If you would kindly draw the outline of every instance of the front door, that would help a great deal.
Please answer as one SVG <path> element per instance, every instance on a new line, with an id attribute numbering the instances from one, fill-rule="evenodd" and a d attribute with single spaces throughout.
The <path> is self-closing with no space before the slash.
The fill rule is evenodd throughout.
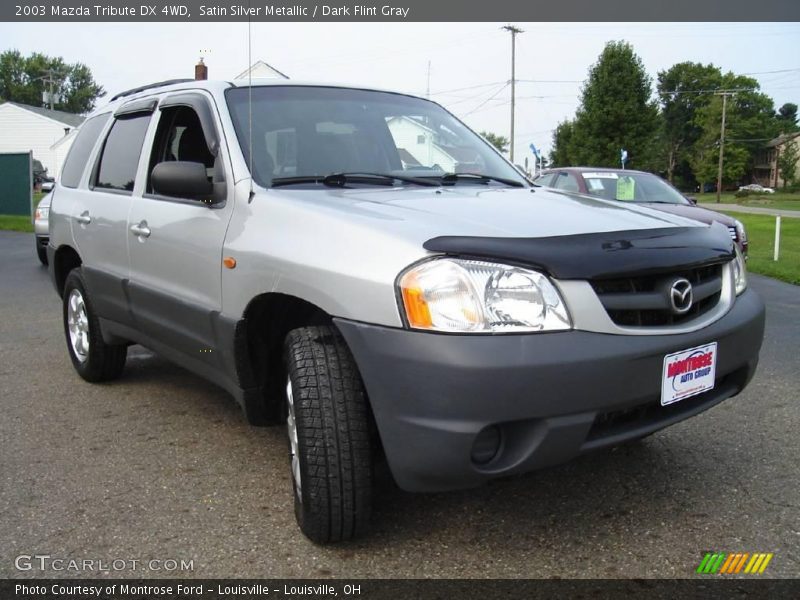
<path id="1" fill-rule="evenodd" d="M 222 246 L 233 209 L 232 195 L 228 199 L 224 183 L 227 166 L 218 142 L 209 144 L 209 139 L 217 140 L 218 122 L 209 100 L 200 93 L 181 94 L 181 102 L 173 103 L 168 96 L 160 105 L 157 125 L 150 150 L 145 193 L 133 201 L 127 222 L 130 263 L 130 296 L 136 327 L 152 340 L 184 355 L 197 365 L 197 361 L 219 368 L 222 363 L 217 347 L 216 318 L 221 309 Z M 185 197 L 160 195 L 151 184 L 150 175 L 156 164 L 174 161 L 202 163 L 220 196 L 215 203 Z M 216 129 L 209 136 L 208 128 Z"/>

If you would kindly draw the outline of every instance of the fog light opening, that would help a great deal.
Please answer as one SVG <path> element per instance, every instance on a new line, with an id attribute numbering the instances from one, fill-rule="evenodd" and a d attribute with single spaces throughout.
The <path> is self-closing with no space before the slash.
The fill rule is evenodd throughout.
<path id="1" fill-rule="evenodd" d="M 490 425 L 479 432 L 474 441 L 471 454 L 472 462 L 478 465 L 485 465 L 495 458 L 499 451 L 501 444 L 501 433 L 500 428 L 494 425 Z"/>

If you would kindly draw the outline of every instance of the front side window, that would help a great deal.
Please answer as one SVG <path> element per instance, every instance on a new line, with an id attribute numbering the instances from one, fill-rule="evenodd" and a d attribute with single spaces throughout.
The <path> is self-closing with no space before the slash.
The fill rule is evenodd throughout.
<path id="1" fill-rule="evenodd" d="M 61 184 L 66 187 L 77 188 L 87 163 L 89 156 L 109 118 L 111 113 L 107 113 L 90 118 L 82 124 L 72 145 L 63 167 L 61 177 Z"/>
<path id="2" fill-rule="evenodd" d="M 106 139 L 98 168 L 95 188 L 132 192 L 144 139 L 150 120 L 151 114 L 140 114 L 125 115 L 116 119 Z"/>
<path id="3" fill-rule="evenodd" d="M 483 140 L 440 106 L 430 101 L 399 94 L 351 89 L 305 86 L 264 86 L 252 88 L 252 94 L 245 87 L 227 90 L 226 96 L 230 112 L 242 150 L 257 182 L 268 187 L 278 177 L 311 177 L 342 173 L 376 173 L 417 177 L 439 177 L 450 173 L 471 174 L 505 178 L 522 184 L 526 181 Z M 252 95 L 252 125 L 249 103 Z M 249 137 L 252 126 L 252 145 Z"/>
<path id="4" fill-rule="evenodd" d="M 183 106 L 176 106 L 162 109 L 160 118 L 156 132 L 148 172 L 147 193 L 153 193 L 152 183 L 148 178 L 156 164 L 164 162 L 180 161 L 202 163 L 206 168 L 208 176 L 212 178 L 215 159 L 208 147 L 199 117 L 193 108 Z"/>

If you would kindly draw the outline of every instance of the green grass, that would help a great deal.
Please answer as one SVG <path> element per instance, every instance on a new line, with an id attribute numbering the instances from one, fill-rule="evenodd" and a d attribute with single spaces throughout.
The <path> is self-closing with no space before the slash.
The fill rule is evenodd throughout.
<path id="1" fill-rule="evenodd" d="M 6 230 L 24 232 L 33 232 L 32 218 L 30 216 L 22 215 L 0 215 L 0 230 Z M 46 192 L 33 192 L 34 211 Z"/>
<path id="2" fill-rule="evenodd" d="M 752 194 L 742 198 L 736 198 L 733 192 L 725 192 L 721 194 L 721 203 L 732 204 L 737 204 L 742 206 L 746 206 L 800 211 L 800 193 L 787 193 L 779 191 L 773 194 Z M 702 204 L 716 203 L 716 195 L 712 193 L 696 194 L 693 196 Z"/>
<path id="3" fill-rule="evenodd" d="M 6 230 L 24 232 L 33 232 L 33 225 L 29 216 L 7 215 L 0 215 L 0 230 Z"/>
<path id="4" fill-rule="evenodd" d="M 729 212 L 728 214 L 742 221 L 746 228 L 749 240 L 748 271 L 757 273 L 785 281 L 800 286 L 800 218 L 783 217 L 781 221 L 781 234 L 779 258 L 778 262 L 773 261 L 775 226 L 775 217 L 771 216 Z"/>

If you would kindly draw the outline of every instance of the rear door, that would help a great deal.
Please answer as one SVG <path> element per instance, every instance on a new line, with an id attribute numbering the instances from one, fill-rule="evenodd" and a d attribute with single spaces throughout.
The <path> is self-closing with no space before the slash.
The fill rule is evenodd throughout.
<path id="1" fill-rule="evenodd" d="M 232 187 L 225 184 L 230 167 L 220 147 L 218 116 L 210 97 L 201 92 L 182 92 L 165 97 L 159 107 L 155 131 L 145 152 L 148 161 L 144 194 L 134 199 L 129 215 L 127 236 L 130 252 L 130 292 L 132 308 L 137 327 L 151 339 L 198 361 L 220 366 L 220 356 L 216 349 L 215 321 L 221 309 L 221 278 L 223 242 L 233 209 Z M 151 184 L 150 175 L 157 164 L 174 161 L 202 163 L 216 190 L 214 202 L 205 202 L 187 197 L 159 195 Z"/>
<path id="2" fill-rule="evenodd" d="M 83 263 L 83 269 L 95 309 L 99 316 L 125 324 L 130 324 L 131 320 L 126 289 L 129 272 L 127 223 L 144 139 L 150 123 L 154 105 L 152 101 L 134 101 L 122 107 L 115 113 L 89 177 L 88 189 L 74 193 L 71 209 L 72 233 Z"/>

